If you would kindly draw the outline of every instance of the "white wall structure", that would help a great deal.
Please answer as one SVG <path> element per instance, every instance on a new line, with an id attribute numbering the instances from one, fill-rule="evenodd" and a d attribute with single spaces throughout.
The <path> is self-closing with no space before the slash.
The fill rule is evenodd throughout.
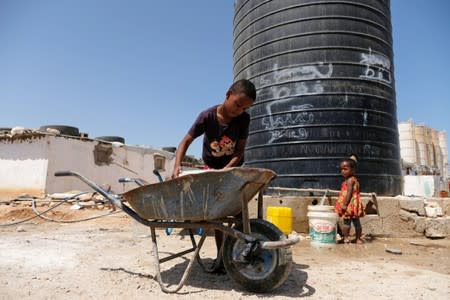
<path id="1" fill-rule="evenodd" d="M 91 190 L 86 184 L 73 177 L 55 177 L 54 172 L 64 170 L 76 171 L 100 185 L 110 186 L 112 192 L 121 193 L 137 186 L 133 183 L 122 184 L 117 181 L 121 177 L 133 177 L 143 179 L 150 183 L 158 182 L 157 178 L 153 173 L 154 168 L 158 169 L 163 178 L 169 178 L 175 161 L 174 154 L 166 151 L 158 150 L 147 147 L 125 145 L 117 142 L 110 143 L 89 139 L 33 132 L 15 136 L 0 136 L 0 200 L 6 200 L 13 199 L 24 194 L 38 197 L 57 192 L 65 192 L 74 190 L 85 191 Z"/>
<path id="2" fill-rule="evenodd" d="M 429 145 L 430 144 L 428 136 L 428 129 L 426 126 L 422 125 L 416 125 L 415 128 L 415 135 L 418 147 L 418 157 L 419 159 L 418 164 L 424 166 L 430 166 Z"/>
<path id="3" fill-rule="evenodd" d="M 439 133 L 438 131 L 434 129 L 430 129 L 431 133 L 431 156 L 433 157 L 434 165 L 435 167 L 441 171 L 441 173 L 443 172 L 442 155 L 442 149 L 440 148 L 439 139 Z"/>
<path id="4" fill-rule="evenodd" d="M 421 170 L 421 173 L 427 173 L 422 171 L 427 169 L 429 174 L 440 174 L 443 179 L 447 179 L 449 177 L 448 168 L 448 157 L 447 134 L 445 131 L 439 131 L 430 128 L 424 125 L 417 125 L 411 120 L 398 123 L 400 147 L 400 153 L 404 165 L 415 166 L 417 170 Z"/>
<path id="5" fill-rule="evenodd" d="M 403 176 L 404 182 L 404 188 L 403 186 L 405 196 L 414 196 L 433 197 L 437 197 L 441 188 L 440 185 L 440 176 L 430 176 L 432 175 L 424 176 L 409 176 Z"/>
<path id="6" fill-rule="evenodd" d="M 440 131 L 438 134 L 439 144 L 441 151 L 441 153 L 442 157 L 441 157 L 443 169 L 443 176 L 444 178 L 448 178 L 450 177 L 449 172 L 449 163 L 448 158 L 449 160 L 448 144 L 448 140 L 447 133 L 444 131 Z"/>
<path id="7" fill-rule="evenodd" d="M 399 122 L 398 127 L 399 132 L 400 152 L 401 157 L 404 162 L 410 164 L 417 164 L 419 159 L 418 158 L 418 151 L 417 144 L 415 136 L 415 125 L 413 121 L 408 121 L 404 122 Z"/>

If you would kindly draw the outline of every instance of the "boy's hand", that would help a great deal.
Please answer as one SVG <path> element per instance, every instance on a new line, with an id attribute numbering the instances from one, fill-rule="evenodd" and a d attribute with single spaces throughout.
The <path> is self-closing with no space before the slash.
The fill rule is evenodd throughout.
<path id="1" fill-rule="evenodd" d="M 182 171 L 182 166 L 176 166 L 175 165 L 174 170 L 172 174 L 172 179 L 177 178 L 180 174 Z"/>

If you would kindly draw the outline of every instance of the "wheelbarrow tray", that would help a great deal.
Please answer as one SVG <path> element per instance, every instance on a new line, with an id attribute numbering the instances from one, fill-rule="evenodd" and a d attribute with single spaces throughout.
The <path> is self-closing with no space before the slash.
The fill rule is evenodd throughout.
<path id="1" fill-rule="evenodd" d="M 165 182 L 147 185 L 126 192 L 122 196 L 139 216 L 144 219 L 151 220 L 204 221 L 219 219 L 237 215 L 242 209 L 242 201 L 250 201 L 276 174 L 272 171 L 267 169 L 255 168 L 236 167 L 219 170 L 209 170 L 202 173 L 186 175 Z"/>

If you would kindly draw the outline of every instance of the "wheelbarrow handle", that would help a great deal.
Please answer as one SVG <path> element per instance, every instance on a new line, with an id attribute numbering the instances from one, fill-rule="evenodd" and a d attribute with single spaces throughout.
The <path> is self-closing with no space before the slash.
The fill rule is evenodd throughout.
<path id="1" fill-rule="evenodd" d="M 134 180 L 135 179 L 126 177 L 122 177 L 118 179 L 118 182 L 121 183 L 125 183 L 134 182 Z"/>
<path id="2" fill-rule="evenodd" d="M 300 240 L 299 236 L 296 234 L 290 234 L 287 238 L 282 240 L 276 241 L 261 241 L 260 244 L 261 248 L 266 249 L 271 249 L 284 248 L 289 247 L 299 242 Z"/>
<path id="3" fill-rule="evenodd" d="M 54 176 L 60 177 L 61 176 L 71 176 L 75 175 L 75 173 L 71 171 L 58 171 L 56 172 L 55 172 Z"/>
<path id="4" fill-rule="evenodd" d="M 120 183 L 128 183 L 133 182 L 137 184 L 139 186 L 143 186 L 147 184 L 149 184 L 144 180 L 139 178 L 135 178 L 121 177 L 123 178 L 119 178 L 118 181 Z"/>
<path id="5" fill-rule="evenodd" d="M 68 170 L 64 171 L 58 171 L 53 174 L 58 177 L 63 176 L 73 176 L 78 178 L 107 199 L 114 205 L 122 209 L 122 202 L 113 194 L 109 193 L 99 186 L 94 182 L 90 180 L 78 173 L 73 171 Z"/>

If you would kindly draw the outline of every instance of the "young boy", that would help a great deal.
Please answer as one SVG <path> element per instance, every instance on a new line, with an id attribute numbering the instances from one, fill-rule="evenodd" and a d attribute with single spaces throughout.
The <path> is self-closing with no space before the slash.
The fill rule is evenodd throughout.
<path id="1" fill-rule="evenodd" d="M 172 177 L 177 177 L 182 170 L 181 163 L 185 155 L 188 148 L 195 138 L 204 135 L 202 157 L 205 164 L 205 168 L 219 169 L 243 165 L 244 151 L 247 138 L 250 119 L 249 115 L 245 112 L 254 102 L 256 98 L 256 91 L 254 85 L 249 81 L 244 79 L 234 82 L 227 92 L 225 100 L 222 104 L 213 106 L 201 112 L 188 132 L 180 143 L 176 152 L 176 159 Z"/>
<path id="2" fill-rule="evenodd" d="M 195 138 L 203 135 L 203 147 L 202 156 L 206 169 L 219 169 L 243 165 L 244 158 L 244 151 L 248 135 L 249 128 L 250 116 L 245 112 L 254 102 L 256 98 L 256 91 L 254 85 L 248 80 L 243 79 L 233 83 L 227 91 L 225 99 L 223 103 L 209 108 L 200 113 L 192 126 L 180 143 L 176 152 L 176 159 L 172 177 L 178 177 L 182 170 L 181 163 L 185 155 L 188 148 Z M 218 255 L 222 244 L 223 236 L 222 232 L 215 230 L 215 237 Z M 219 256 L 214 265 L 216 273 L 224 273 L 223 265 Z"/>

